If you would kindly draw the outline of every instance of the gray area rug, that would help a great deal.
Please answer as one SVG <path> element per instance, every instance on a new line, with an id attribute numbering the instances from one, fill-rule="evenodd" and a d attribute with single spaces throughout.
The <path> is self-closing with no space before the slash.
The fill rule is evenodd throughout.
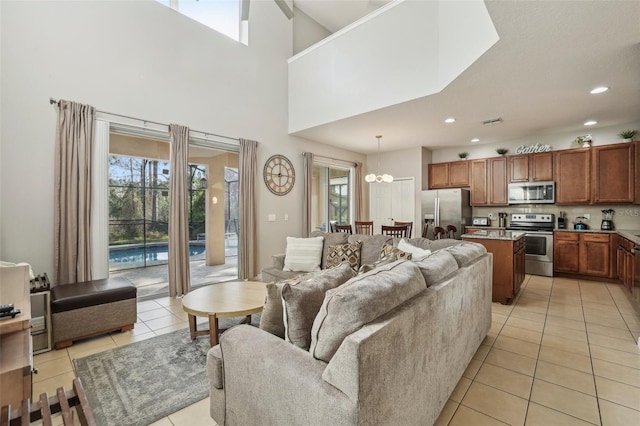
<path id="1" fill-rule="evenodd" d="M 206 354 L 210 348 L 208 336 L 198 337 L 195 341 L 191 341 L 188 328 L 74 360 L 76 374 L 81 380 L 87 395 L 88 401 L 98 425 L 112 426 L 133 425 L 147 425 L 209 396 L 209 388 L 206 370 Z M 220 328 L 237 325 L 242 318 L 220 319 Z M 257 326 L 260 320 L 260 315 L 252 315 L 252 325 Z"/>

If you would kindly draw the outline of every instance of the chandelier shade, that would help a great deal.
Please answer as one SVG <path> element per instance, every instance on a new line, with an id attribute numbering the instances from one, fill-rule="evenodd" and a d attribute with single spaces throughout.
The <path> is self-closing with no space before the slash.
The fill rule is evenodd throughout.
<path id="1" fill-rule="evenodd" d="M 393 182 L 394 179 L 392 175 L 388 174 L 379 174 L 380 168 L 380 140 L 383 135 L 377 135 L 378 151 L 378 161 L 377 168 L 378 174 L 374 173 L 367 174 L 365 177 L 365 181 L 369 183 L 378 183 L 387 182 L 385 183 Z"/>

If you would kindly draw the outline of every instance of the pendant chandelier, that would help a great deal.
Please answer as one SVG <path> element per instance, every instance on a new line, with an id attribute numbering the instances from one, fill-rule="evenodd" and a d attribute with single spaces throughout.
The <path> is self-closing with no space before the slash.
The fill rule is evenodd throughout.
<path id="1" fill-rule="evenodd" d="M 388 174 L 381 174 L 383 175 L 372 173 L 365 176 L 365 181 L 369 183 L 373 183 L 374 182 L 378 183 L 385 182 L 393 182 L 393 176 Z M 377 168 L 378 174 L 380 171 L 380 140 L 383 135 L 377 135 L 376 137 L 378 141 L 378 163 Z"/>

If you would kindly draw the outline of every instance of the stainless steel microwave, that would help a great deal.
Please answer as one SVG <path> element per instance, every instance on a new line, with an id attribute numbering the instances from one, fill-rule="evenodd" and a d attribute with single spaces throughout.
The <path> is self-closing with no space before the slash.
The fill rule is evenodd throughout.
<path id="1" fill-rule="evenodd" d="M 509 204 L 530 204 L 555 203 L 555 182 L 551 181 L 544 182 L 518 183 L 512 183 L 508 184 L 508 200 Z"/>

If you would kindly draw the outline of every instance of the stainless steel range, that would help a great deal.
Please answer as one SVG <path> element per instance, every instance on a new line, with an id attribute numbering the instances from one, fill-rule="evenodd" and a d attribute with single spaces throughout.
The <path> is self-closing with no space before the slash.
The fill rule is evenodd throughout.
<path id="1" fill-rule="evenodd" d="M 510 214 L 510 223 L 507 229 L 511 230 L 526 231 L 525 242 L 525 272 L 529 274 L 547 276 L 553 276 L 553 232 L 555 220 L 555 214 L 515 213 Z"/>

